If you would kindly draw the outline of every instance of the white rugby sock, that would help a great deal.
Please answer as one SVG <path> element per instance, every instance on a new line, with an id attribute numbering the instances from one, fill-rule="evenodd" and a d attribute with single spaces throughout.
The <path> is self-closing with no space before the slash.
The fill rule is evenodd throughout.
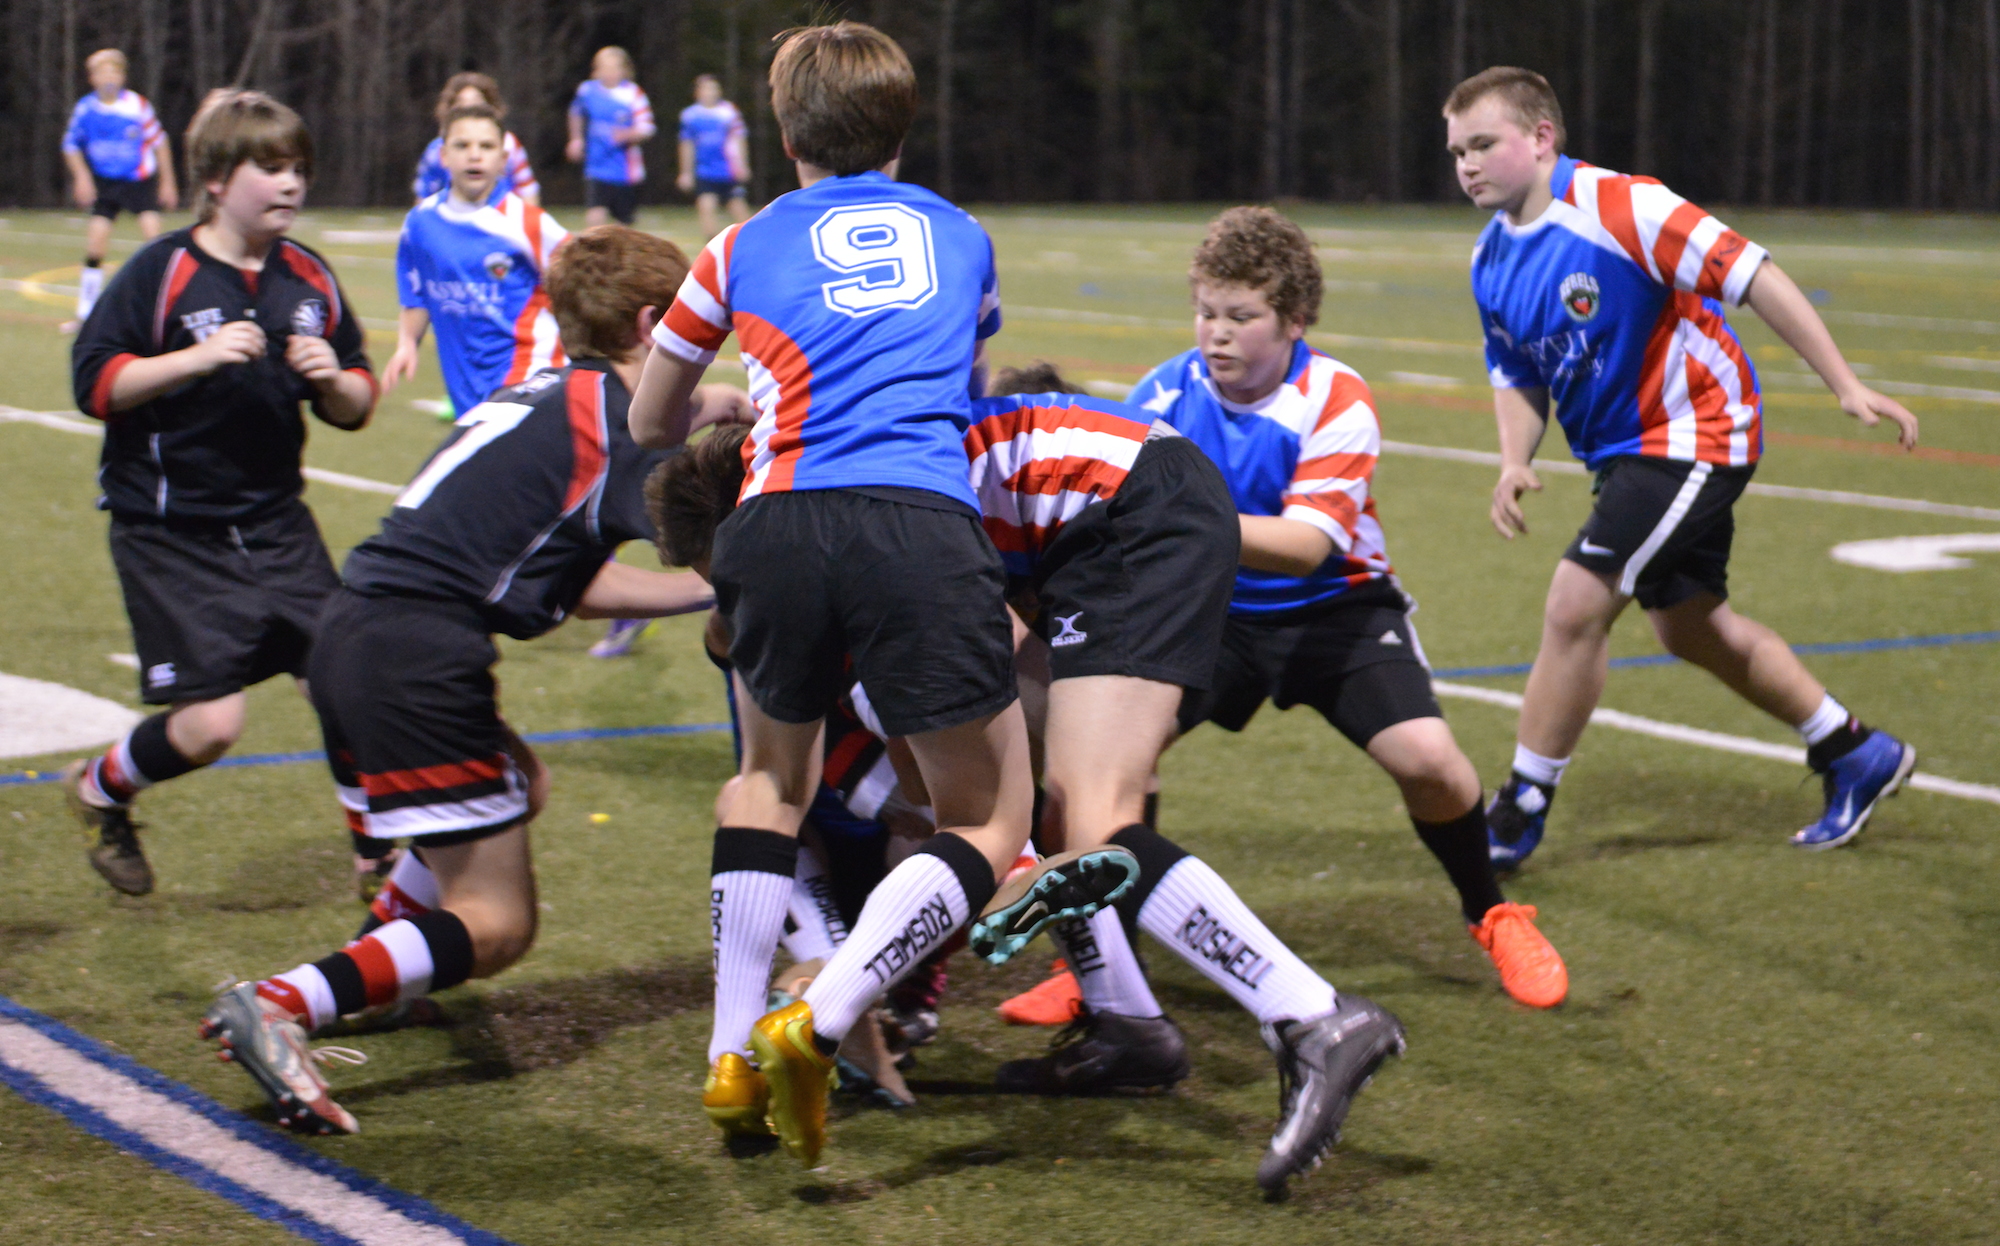
<path id="1" fill-rule="evenodd" d="M 897 982 L 936 947 L 969 922 L 977 907 L 983 907 L 995 889 L 990 865 L 969 842 L 949 832 L 940 832 L 889 873 L 871 894 L 846 942 L 808 987 L 803 998 L 812 1010 L 815 1035 L 834 1043 L 843 1038 L 873 1000 Z"/>
<path id="2" fill-rule="evenodd" d="M 1828 692 L 1813 714 L 1804 722 L 1795 727 L 1808 746 L 1816 745 L 1850 722 L 1852 716 L 1846 708 Z"/>
<path id="3" fill-rule="evenodd" d="M 788 910 L 789 921 L 782 941 L 795 962 L 829 959 L 847 936 L 847 928 L 834 900 L 830 880 L 816 853 L 801 847 Z"/>
<path id="4" fill-rule="evenodd" d="M 1070 970 L 1077 980 L 1085 1003 L 1092 1012 L 1108 1012 L 1136 1018 L 1156 1018 L 1163 1015 L 1127 938 L 1116 908 L 1103 908 L 1087 920 L 1071 919 L 1060 924 L 1052 933 L 1063 952 Z"/>
<path id="5" fill-rule="evenodd" d="M 798 853 L 796 840 L 775 832 L 742 828 L 720 828 L 717 833 L 710 897 L 715 979 L 713 1027 L 707 1056 L 711 1064 L 726 1052 L 747 1053 L 750 1028 L 764 1012 L 774 956 L 792 897 Z"/>
<path id="6" fill-rule="evenodd" d="M 310 1031 L 337 1019 L 339 1015 L 332 988 L 321 971 L 309 962 L 259 983 L 258 993 L 265 998 L 273 1000 L 302 1019 L 304 1026 Z"/>
<path id="7" fill-rule="evenodd" d="M 1334 1010 L 1335 989 L 1273 935 L 1217 873 L 1199 858 L 1184 856 L 1154 886 L 1139 914 L 1139 927 L 1223 989 L 1261 1022 L 1313 1019 Z"/>
<path id="8" fill-rule="evenodd" d="M 1553 788 L 1560 783 L 1563 773 L 1570 761 L 1567 757 L 1559 759 L 1544 757 L 1517 743 L 1512 765 L 1513 771 L 1536 783 Z"/>
<path id="9" fill-rule="evenodd" d="M 104 273 L 101 266 L 86 263 L 80 270 L 79 288 L 76 314 L 77 320 L 84 320 L 88 318 L 102 290 L 104 282 Z"/>

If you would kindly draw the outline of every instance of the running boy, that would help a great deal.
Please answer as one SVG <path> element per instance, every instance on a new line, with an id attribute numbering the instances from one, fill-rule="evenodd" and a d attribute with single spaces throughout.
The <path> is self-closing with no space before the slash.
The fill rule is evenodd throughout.
<path id="1" fill-rule="evenodd" d="M 377 396 L 361 329 L 330 269 L 316 253 L 285 237 L 303 201 L 311 169 L 312 141 L 297 113 L 259 92 L 220 90 L 204 101 L 186 136 L 191 177 L 197 189 L 197 224 L 155 240 L 122 267 L 73 347 L 74 393 L 80 410 L 107 423 L 99 477 L 111 519 L 109 539 L 140 661 L 141 698 L 160 709 L 96 759 L 72 765 L 63 776 L 75 812 L 99 837 L 89 860 L 116 890 L 136 895 L 150 892 L 154 880 L 130 818 L 139 791 L 220 760 L 244 730 L 245 688 L 281 673 L 303 676 L 320 608 L 339 582 L 313 517 L 302 500 L 301 455 L 306 434 L 301 403 L 332 428 L 356 430 L 368 420 Z"/>
<path id="2" fill-rule="evenodd" d="M 419 162 L 411 190 L 417 203 L 451 187 L 451 175 L 442 162 L 445 118 L 455 108 L 483 103 L 504 120 L 507 108 L 497 82 L 486 73 L 466 72 L 452 75 L 440 93 L 435 109 L 439 133 L 426 147 Z M 525 148 L 513 131 L 506 131 L 503 138 L 504 174 L 494 181 L 492 196 L 495 201 L 510 191 L 531 204 L 539 204 L 540 189 Z"/>
<path id="3" fill-rule="evenodd" d="M 452 177 L 451 187 L 424 200 L 407 214 L 398 248 L 397 267 L 400 304 L 397 347 L 384 372 L 384 385 L 391 389 L 417 372 L 421 340 L 434 323 L 437 331 L 439 361 L 454 411 L 468 412 L 499 387 L 519 384 L 541 369 L 563 363 L 562 339 L 542 283 L 551 258 L 569 234 L 552 217 L 512 192 L 493 194 L 504 173 L 504 134 L 498 113 L 483 103 L 455 107 L 445 115 L 443 160 Z"/>
<path id="4" fill-rule="evenodd" d="M 1505 868 L 1518 868 L 1542 839 L 1550 803 L 1606 681 L 1609 630 L 1635 597 L 1667 651 L 1710 672 L 1738 694 L 1800 733 L 1826 793 L 1823 816 L 1791 838 L 1802 849 L 1834 848 L 1858 835 L 1881 798 L 1896 793 L 1915 766 L 1915 748 L 1862 724 L 1812 676 L 1778 634 L 1727 605 L 1733 510 L 1761 455 L 1761 400 L 1754 366 L 1724 317 L 1723 305 L 1748 305 L 1816 370 L 1848 413 L 1870 427 L 1888 418 L 1906 451 L 1917 442 L 1917 418 L 1858 380 L 1807 299 L 1767 253 L 1652 179 L 1610 173 L 1565 156 L 1561 107 L 1545 78 L 1525 69 L 1496 66 L 1458 84 L 1443 108 L 1460 184 L 1477 206 L 1495 212 L 1473 252 L 1472 285 L 1486 339 L 1503 466 L 1492 496 L 1491 522 L 1507 540 L 1527 531 L 1520 496 L 1542 487 L 1530 464 L 1553 405 L 1573 454 L 1598 474 L 1594 510 L 1559 563 L 1548 595 L 1540 649 L 1526 689 L 1512 774 L 1487 811 L 1492 857 Z"/>
<path id="5" fill-rule="evenodd" d="M 72 178 L 72 197 L 77 206 L 90 212 L 75 319 L 62 327 L 72 333 L 88 318 L 103 287 L 103 265 L 113 224 L 122 210 L 134 213 L 143 237 L 150 240 L 160 233 L 160 210 L 179 207 L 171 144 L 147 99 L 125 87 L 129 63 L 123 51 L 107 48 L 95 52 L 84 61 L 92 90 L 76 104 L 62 141 L 62 152 Z"/>
<path id="6" fill-rule="evenodd" d="M 630 226 L 636 218 L 638 190 L 646 175 L 640 146 L 656 134 L 655 119 L 645 92 L 633 81 L 634 65 L 624 48 L 609 46 L 599 49 L 592 61 L 592 77 L 579 86 L 568 114 L 569 136 L 566 153 L 570 162 L 583 164 L 586 187 L 586 228 L 614 220 Z"/>
<path id="7" fill-rule="evenodd" d="M 699 221 L 705 240 L 718 232 L 717 207 L 725 201 L 731 218 L 739 223 L 749 217 L 745 186 L 749 178 L 745 124 L 736 105 L 722 98 L 721 84 L 713 74 L 703 74 L 694 79 L 694 101 L 680 113 L 678 190 L 694 195 Z"/>
<path id="8" fill-rule="evenodd" d="M 717 1002 L 755 1049 L 760 1068 L 741 1088 L 745 1103 L 769 1092 L 769 1114 L 788 1150 L 810 1166 L 824 1143 L 827 1079 L 833 1051 L 870 1002 L 993 901 L 995 927 L 1032 926 L 1109 901 L 1137 866 L 1117 850 L 1043 866 L 996 897 L 997 880 L 1028 839 L 1032 790 L 999 557 L 982 531 L 962 451 L 980 342 L 1000 326 L 992 244 L 974 220 L 935 195 L 892 177 L 918 102 L 914 74 L 901 48 L 873 27 L 847 22 L 789 31 L 770 68 L 773 107 L 802 186 L 707 245 L 660 328 L 629 418 L 641 444 L 676 445 L 687 437 L 686 399 L 732 329 L 738 335 L 760 414 L 748 441 L 742 503 L 716 534 L 710 579 L 732 630 L 730 657 L 744 684 L 742 778 L 716 838 L 711 899 L 716 942 Z M 849 936 L 797 1003 L 760 1019 L 761 995 L 791 893 L 799 824 L 817 788 L 816 744 L 824 717 L 857 677 L 890 736 L 906 737 L 943 828 L 877 886 Z"/>
<path id="9" fill-rule="evenodd" d="M 1234 208 L 1214 220 L 1190 267 L 1197 347 L 1160 365 L 1139 383 L 1131 398 L 1199 445 L 1221 468 L 1239 511 L 1242 550 L 1219 664 L 1206 692 L 1182 702 L 1181 731 L 1207 721 L 1240 732 L 1267 699 L 1282 710 L 1306 703 L 1395 780 L 1418 835 L 1451 878 L 1472 936 L 1491 957 L 1510 996 L 1536 1007 L 1553 1007 L 1567 995 L 1567 970 L 1533 923 L 1535 908 L 1505 902 L 1488 859 L 1479 778 L 1443 718 L 1410 616 L 1415 608 L 1394 577 L 1371 487 L 1382 436 L 1367 385 L 1355 371 L 1309 347 L 1302 339 L 1318 313 L 1324 283 L 1311 243 L 1299 226 L 1268 208 Z"/>
<path id="10" fill-rule="evenodd" d="M 659 616 L 706 608 L 713 598 L 697 576 L 646 571 L 606 560 L 620 542 L 650 537 L 642 481 L 661 456 L 639 449 L 626 433 L 625 408 L 644 359 L 646 335 L 687 269 L 673 244 L 618 226 L 582 233 L 556 260 L 548 284 L 573 365 L 540 373 L 468 412 L 397 499 L 380 532 L 354 549 L 327 610 L 312 664 L 312 691 L 335 781 L 368 835 L 412 839 L 421 870 L 399 871 L 396 894 L 419 902 L 330 956 L 258 982 L 237 983 L 220 994 L 200 1026 L 268 1094 L 283 1124 L 306 1133 L 356 1132 L 355 1118 L 334 1102 L 305 1045 L 305 1032 L 344 1016 L 500 972 L 528 952 L 536 933 L 535 883 L 526 828 L 548 795 L 548 773 L 498 714 L 492 632 L 529 640 L 569 617 Z M 727 412 L 735 401 L 727 393 L 694 397 Z M 427 889 L 406 886 L 410 873 L 431 875 Z"/>

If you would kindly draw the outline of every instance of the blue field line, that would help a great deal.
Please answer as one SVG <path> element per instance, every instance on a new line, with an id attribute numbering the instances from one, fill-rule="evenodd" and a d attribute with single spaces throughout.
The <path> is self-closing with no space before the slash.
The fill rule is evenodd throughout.
<path id="1" fill-rule="evenodd" d="M 672 736 L 730 731 L 729 723 L 651 725 L 616 728 L 591 728 L 526 734 L 522 738 L 530 744 L 552 744 L 645 737 Z M 321 751 L 254 754 L 227 757 L 211 765 L 210 769 L 323 762 L 326 755 Z M 48 772 L 18 772 L 0 776 L 0 787 L 51 783 L 59 780 L 59 774 Z"/>
<path id="2" fill-rule="evenodd" d="M 241 1140 L 265 1150 L 283 1162 L 329 1178 L 417 1222 L 436 1226 L 475 1246 L 513 1246 L 508 1240 L 459 1220 L 421 1198 L 399 1191 L 361 1172 L 338 1163 L 75 1030 L 1 995 L 0 1016 L 24 1024 L 92 1061 L 190 1109 Z M 24 1098 L 59 1113 L 82 1129 L 307 1240 L 331 1246 L 361 1246 L 355 1240 L 213 1170 L 186 1155 L 165 1149 L 106 1117 L 96 1109 L 54 1090 L 30 1073 L 0 1061 L 0 1080 Z"/>
<path id="3" fill-rule="evenodd" d="M 1806 656 L 1863 653 L 1976 644 L 2000 643 L 2000 630 L 1845 642 L 1828 642 L 1794 645 L 1793 652 Z M 1532 670 L 1532 663 L 1513 664 L 1432 670 L 1434 678 L 1453 679 L 1526 675 Z M 1610 669 L 1625 669 L 1664 666 L 1679 663 L 1679 659 L 1667 654 L 1611 659 Z"/>

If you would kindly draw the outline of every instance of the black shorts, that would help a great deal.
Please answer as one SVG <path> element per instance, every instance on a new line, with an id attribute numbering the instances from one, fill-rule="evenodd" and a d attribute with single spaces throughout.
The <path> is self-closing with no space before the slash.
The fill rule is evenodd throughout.
<path id="1" fill-rule="evenodd" d="M 511 737 L 499 714 L 492 668 L 499 655 L 477 611 L 468 605 L 394 597 L 365 597 L 343 586 L 328 601 L 309 669 L 310 691 L 340 799 L 363 834 L 380 839 L 415 837 L 430 845 L 473 840 L 508 829 L 528 815 L 527 785 L 509 747 Z"/>
<path id="2" fill-rule="evenodd" d="M 714 195 L 725 201 L 747 198 L 746 188 L 742 183 L 731 180 L 697 178 L 694 184 L 694 196 Z"/>
<path id="3" fill-rule="evenodd" d="M 1329 603 L 1271 616 L 1232 614 L 1225 629 L 1222 654 L 1210 692 L 1184 696 L 1179 722 L 1183 733 L 1207 720 L 1233 732 L 1242 730 L 1267 698 L 1283 711 L 1299 704 L 1309 705 L 1356 745 L 1363 748 L 1379 731 L 1412 719 L 1442 716 L 1405 598 L 1392 584 L 1380 582 Z"/>
<path id="4" fill-rule="evenodd" d="M 825 717 L 858 678 L 890 736 L 906 736 L 952 727 L 998 712 L 1015 700 L 1012 633 L 1004 600 L 1005 576 L 1000 559 L 970 508 L 923 491 L 828 489 L 761 494 L 740 505 L 717 529 L 710 571 L 718 607 L 733 629 L 730 657 L 758 707 L 778 721 L 806 724 Z M 887 495 L 934 498 L 935 506 L 888 499 Z"/>
<path id="5" fill-rule="evenodd" d="M 605 208 L 614 220 L 623 224 L 632 225 L 636 217 L 639 187 L 637 183 L 616 183 L 586 178 L 586 208 Z"/>
<path id="6" fill-rule="evenodd" d="M 139 214 L 160 211 L 156 177 L 141 180 L 94 178 L 97 195 L 91 209 L 91 215 L 115 220 L 122 211 Z"/>
<path id="7" fill-rule="evenodd" d="M 1219 470 L 1200 448 L 1184 437 L 1160 437 L 1144 443 L 1119 489 L 1110 499 L 1089 505 L 1061 529 L 1041 558 L 1030 591 L 1036 606 L 1034 628 L 1050 645 L 1051 677 L 1057 680 L 1090 675 L 1129 676 L 1206 689 L 1215 670 L 1240 553 L 1240 528 L 1234 503 Z"/>
<path id="8" fill-rule="evenodd" d="M 302 675 L 321 607 L 340 582 L 311 512 L 303 502 L 293 501 L 269 516 L 236 524 L 113 517 L 109 533 L 110 554 L 121 584 L 139 661 L 141 697 L 147 705 L 214 700 L 283 673 Z"/>
<path id="9" fill-rule="evenodd" d="M 1727 599 L 1727 568 L 1733 535 L 1733 505 L 1751 479 L 1755 466 L 1730 467 L 1638 456 L 1620 456 L 1599 469 L 1595 485 L 1597 497 L 1591 514 L 1563 558 L 1615 579 L 1619 593 L 1636 598 L 1643 609 L 1666 609 L 1704 592 Z"/>

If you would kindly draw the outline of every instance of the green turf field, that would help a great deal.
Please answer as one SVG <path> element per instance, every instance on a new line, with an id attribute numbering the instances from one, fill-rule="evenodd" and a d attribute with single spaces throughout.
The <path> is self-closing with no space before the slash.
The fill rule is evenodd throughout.
<path id="1" fill-rule="evenodd" d="M 1204 728 L 1168 756 L 1161 828 L 1212 862 L 1335 985 L 1373 996 L 1408 1023 L 1412 1048 L 1360 1100 L 1336 1155 L 1282 1207 L 1259 1202 L 1251 1178 L 1275 1110 L 1276 1076 L 1250 1020 L 1164 952 L 1151 957 L 1168 1008 L 1189 1032 L 1197 1072 L 1173 1096 L 1144 1100 L 1041 1103 L 981 1093 L 996 1062 L 1037 1051 L 1046 1036 L 1000 1026 L 991 1006 L 1040 976 L 1040 950 L 1003 972 L 955 960 L 944 1035 L 915 1072 L 919 1108 L 838 1120 L 826 1170 L 724 1156 L 699 1113 L 709 956 L 703 903 L 713 792 L 731 768 L 727 736 L 708 734 L 548 746 L 556 792 L 535 834 L 545 912 L 540 945 L 516 971 L 442 996 L 455 1026 L 360 1039 L 372 1063 L 334 1078 L 364 1133 L 313 1146 L 518 1243 L 1098 1242 L 1735 1243 L 1993 1242 L 2000 1203 L 2000 805 L 1918 792 L 1889 803 L 1852 850 L 1808 856 L 1783 844 L 1818 808 L 1801 768 L 1603 729 L 1586 736 L 1543 848 L 1509 894 L 1534 905 L 1573 974 L 1569 1005 L 1538 1015 L 1508 1003 L 1382 775 L 1314 716 L 1266 712 L 1239 738 Z M 149 793 L 142 807 L 160 890 L 141 900 L 113 899 L 93 873 L 53 786 L 0 787 L 0 990 L 230 1104 L 262 1114 L 260 1096 L 192 1034 L 212 983 L 321 957 L 358 923 L 341 824 L 322 768 L 298 765 L 208 771 Z M 1847 419 L 1753 316 L 1737 318 L 1766 378 L 1769 447 L 1760 482 L 1994 508 L 2000 494 L 2000 222 L 1981 219 L 1728 213 L 1815 294 L 1852 359 L 1924 417 L 1924 451 L 1903 457 Z M 1465 278 L 1472 210 L 1313 208 L 1296 210 L 1323 248 L 1329 296 L 1314 339 L 1373 383 L 1388 439 L 1491 451 L 1491 417 Z M 1051 358 L 1077 379 L 1122 384 L 1191 343 L 1183 271 L 1205 211 L 1061 208 L 988 210 L 1008 311 L 998 361 Z M 1506 546 L 1486 526 L 1490 467 L 1392 454 L 1376 477 L 1381 512 L 1431 660 L 1441 669 L 1528 661 L 1550 569 L 1589 504 L 1585 477 L 1547 474 L 1529 538 Z M 1739 506 L 1734 600 L 1802 645 L 2000 629 L 2000 555 L 1955 570 L 1897 575 L 1833 562 L 1833 544 L 1880 537 L 2000 531 L 1976 519 L 1753 495 Z M 132 648 L 93 501 L 94 440 L 32 424 L 0 422 L 0 527 L 7 535 L 0 668 L 136 705 L 135 675 L 106 657 Z M 0 1242 L 296 1241 L 6 1093 L 0 1097 Z M 622 662 L 584 657 L 598 624 L 503 648 L 506 708 L 523 731 L 719 721 L 726 710 L 691 621 L 669 621 Z M 1915 741 L 1929 774 L 2000 784 L 2000 646 L 1967 644 L 1813 658 L 1813 667 L 1857 711 Z M 10 213 L 0 228 L 0 406 L 71 411 L 62 321 L 82 232 L 77 214 Z M 1603 704 L 1633 714 L 1782 744 L 1790 735 L 1685 666 L 1614 671 Z M 433 367 L 356 435 L 315 427 L 310 464 L 400 482 L 442 434 L 410 401 L 442 393 Z M 393 322 L 393 213 L 313 213 L 298 233 L 330 255 L 352 300 L 379 330 Z M 278 681 L 255 691 L 243 754 L 317 748 L 308 708 Z M 1510 758 L 1514 717 L 1504 707 L 1450 699 L 1446 711 L 1490 787 Z M 387 498 L 315 484 L 308 494 L 337 553 L 369 533 Z M 643 221 L 693 249 L 692 215 L 652 213 Z M 1618 656 L 1658 651 L 1636 617 L 1613 640 Z M 62 755 L 0 761 L 48 772 Z M 1518 677 L 1465 681 L 1517 692 Z"/>

